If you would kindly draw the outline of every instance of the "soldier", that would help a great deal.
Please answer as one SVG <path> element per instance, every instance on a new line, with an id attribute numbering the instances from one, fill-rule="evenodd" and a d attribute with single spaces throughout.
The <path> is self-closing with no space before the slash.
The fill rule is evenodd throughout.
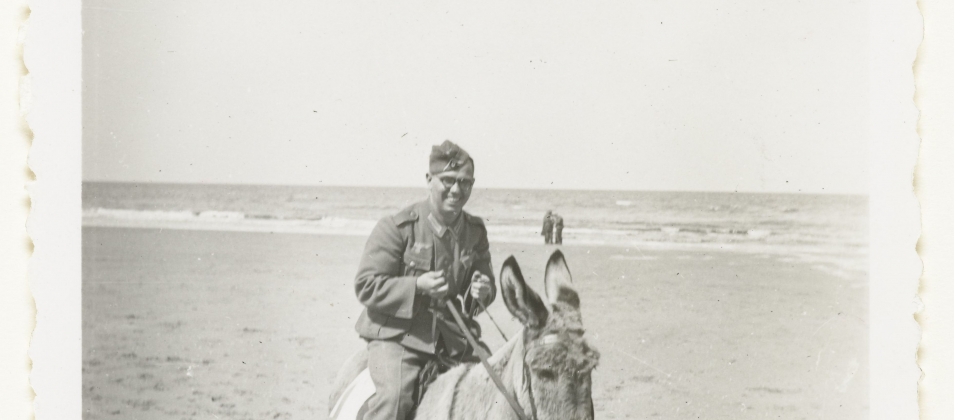
<path id="1" fill-rule="evenodd" d="M 468 153 L 450 141 L 432 148 L 427 182 L 430 197 L 379 221 L 368 239 L 355 280 L 356 296 L 365 309 L 356 324 L 356 330 L 368 343 L 368 367 L 377 392 L 369 400 L 365 420 L 404 420 L 419 396 L 414 396 L 419 374 L 426 363 L 439 357 L 459 359 L 472 356 L 473 351 L 442 301 L 448 299 L 467 316 L 476 314 L 479 310 L 492 302 L 496 294 L 486 229 L 482 220 L 461 210 L 469 199 L 474 182 L 474 162 Z"/>
<path id="2" fill-rule="evenodd" d="M 551 217 L 554 223 L 554 244 L 562 244 L 562 234 L 564 223 L 562 216 L 555 213 L 553 213 Z"/>
<path id="3" fill-rule="evenodd" d="M 552 211 L 548 210 L 545 214 L 543 221 L 543 224 L 541 234 L 544 236 L 545 244 L 551 244 L 552 242 L 553 220 L 552 215 Z"/>

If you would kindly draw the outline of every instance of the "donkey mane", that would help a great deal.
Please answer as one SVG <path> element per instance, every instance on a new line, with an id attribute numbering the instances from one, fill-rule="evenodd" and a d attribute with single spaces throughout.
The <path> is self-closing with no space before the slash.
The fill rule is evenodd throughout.
<path id="1" fill-rule="evenodd" d="M 416 413 L 415 419 L 444 420 L 484 419 L 488 418 L 501 419 L 518 419 L 491 380 L 487 372 L 478 364 L 467 363 L 456 367 L 441 375 L 430 385 Z M 520 333 L 514 336 L 488 360 L 497 375 L 503 379 L 507 392 L 515 394 L 520 404 L 527 410 L 532 403 L 524 389 L 515 389 L 515 384 L 522 388 L 524 382 L 523 373 L 524 334 Z"/>

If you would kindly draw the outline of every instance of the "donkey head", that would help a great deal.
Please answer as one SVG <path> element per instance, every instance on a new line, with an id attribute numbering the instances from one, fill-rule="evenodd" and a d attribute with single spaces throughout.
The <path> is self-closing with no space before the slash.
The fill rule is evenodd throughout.
<path id="1" fill-rule="evenodd" d="M 530 391 L 538 420 L 563 419 L 593 420 L 593 407 L 591 395 L 591 372 L 598 365 L 599 353 L 590 347 L 583 337 L 584 331 L 581 318 L 579 296 L 572 286 L 571 275 L 561 251 L 555 251 L 547 263 L 545 274 L 546 294 L 550 304 L 549 310 L 540 297 L 525 282 L 515 258 L 511 256 L 503 264 L 500 279 L 503 299 L 509 310 L 524 326 L 525 363 L 529 371 Z"/>

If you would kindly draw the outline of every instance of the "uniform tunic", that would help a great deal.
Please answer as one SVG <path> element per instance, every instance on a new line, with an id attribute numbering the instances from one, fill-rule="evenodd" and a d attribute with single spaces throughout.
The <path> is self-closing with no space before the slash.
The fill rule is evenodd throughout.
<path id="1" fill-rule="evenodd" d="M 464 212 L 452 226 L 445 226 L 439 221 L 427 200 L 415 204 L 379 221 L 368 239 L 355 280 L 355 289 L 358 300 L 366 307 L 357 321 L 356 329 L 360 336 L 368 340 L 384 340 L 395 341 L 412 350 L 433 354 L 440 339 L 450 355 L 461 354 L 469 345 L 447 309 L 427 296 L 416 292 L 416 279 L 425 272 L 442 270 L 449 289 L 447 294 L 463 313 L 476 313 L 479 309 L 469 295 L 470 282 L 475 270 L 491 278 L 491 302 L 496 294 L 486 229 L 481 219 Z"/>

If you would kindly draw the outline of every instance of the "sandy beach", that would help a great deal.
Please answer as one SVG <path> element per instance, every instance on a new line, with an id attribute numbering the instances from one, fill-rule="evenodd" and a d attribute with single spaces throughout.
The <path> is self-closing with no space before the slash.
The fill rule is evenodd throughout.
<path id="1" fill-rule="evenodd" d="M 360 310 L 350 286 L 365 238 L 345 236 L 86 227 L 83 231 L 83 398 L 85 419 L 326 419 L 326 401 L 337 367 L 363 344 L 352 329 Z M 780 253 L 751 253 L 710 250 L 654 250 L 568 244 L 563 247 L 582 300 L 582 310 L 589 340 L 603 355 L 594 376 L 594 400 L 597 419 L 864 419 L 868 417 L 867 279 L 865 273 L 845 274 Z M 516 255 L 530 284 L 541 293 L 543 265 L 553 246 L 519 244 L 491 244 L 495 268 L 509 255 Z M 490 312 L 510 335 L 519 329 L 499 299 Z M 503 341 L 482 314 L 485 339 L 493 349 Z"/>

